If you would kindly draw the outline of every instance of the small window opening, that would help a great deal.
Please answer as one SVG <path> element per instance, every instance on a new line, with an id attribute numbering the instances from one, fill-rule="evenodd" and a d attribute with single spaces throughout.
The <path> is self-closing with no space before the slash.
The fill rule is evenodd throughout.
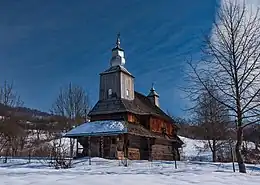
<path id="1" fill-rule="evenodd" d="M 108 96 L 111 97 L 112 95 L 112 89 L 108 89 Z"/>
<path id="2" fill-rule="evenodd" d="M 112 144 L 116 144 L 116 138 L 112 138 Z"/>

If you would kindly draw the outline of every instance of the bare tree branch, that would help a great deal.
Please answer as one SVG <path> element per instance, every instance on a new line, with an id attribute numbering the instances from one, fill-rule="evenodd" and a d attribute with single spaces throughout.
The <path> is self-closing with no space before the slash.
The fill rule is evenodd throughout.
<path id="1" fill-rule="evenodd" d="M 24 132 L 20 126 L 18 124 L 18 118 L 16 118 L 16 114 L 17 110 L 16 108 L 22 105 L 22 100 L 21 102 L 20 98 L 14 90 L 13 83 L 9 84 L 6 80 L 1 87 L 0 85 L 0 103 L 3 107 L 2 114 L 3 114 L 1 120 L 0 119 L 1 124 L 0 129 L 0 138 L 1 146 L 0 151 L 1 151 L 5 150 L 6 158 L 5 157 L 5 162 L 7 162 L 7 155 L 10 155 L 10 152 L 14 153 L 17 152 L 19 146 L 23 145 L 22 142 Z"/>
<path id="2" fill-rule="evenodd" d="M 246 170 L 241 152 L 242 141 L 243 137 L 243 129 L 247 126 L 252 124 L 259 123 L 260 111 L 260 59 L 260 22 L 259 9 L 255 12 L 249 11 L 244 2 L 243 4 L 239 3 L 238 0 L 226 0 L 222 5 L 219 11 L 218 11 L 211 38 L 206 37 L 205 42 L 206 47 L 202 50 L 204 54 L 204 59 L 200 61 L 198 65 L 201 68 L 195 67 L 189 62 L 197 80 L 195 83 L 200 83 L 214 99 L 229 109 L 231 114 L 236 116 L 237 124 L 236 128 L 237 133 L 236 154 L 240 172 L 246 172 Z M 210 80 L 221 95 L 218 97 L 211 93 L 209 88 L 207 88 L 206 80 Z"/>
<path id="3" fill-rule="evenodd" d="M 51 111 L 55 114 L 64 117 L 64 128 L 66 131 L 72 128 L 73 125 L 76 125 L 82 123 L 86 120 L 87 114 L 90 110 L 90 106 L 88 96 L 87 94 L 82 87 L 76 85 L 72 85 L 71 83 L 66 87 L 60 88 L 60 92 L 54 103 L 53 103 Z"/>

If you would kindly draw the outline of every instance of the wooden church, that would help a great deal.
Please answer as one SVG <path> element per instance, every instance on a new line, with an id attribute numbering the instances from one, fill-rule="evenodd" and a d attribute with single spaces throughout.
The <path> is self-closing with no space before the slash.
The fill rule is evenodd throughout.
<path id="1" fill-rule="evenodd" d="M 112 50 L 112 55 L 109 68 L 100 74 L 100 78 L 99 99 L 93 108 L 89 113 L 90 121 L 79 126 L 66 133 L 65 137 L 76 138 L 83 147 L 83 156 L 100 157 L 114 159 L 121 159 L 125 157 L 135 160 L 180 160 L 179 150 L 183 143 L 177 135 L 178 127 L 174 124 L 174 120 L 161 109 L 159 105 L 159 96 L 152 86 L 148 95 L 144 95 L 136 91 L 134 87 L 134 77 L 125 67 L 125 62 L 124 51 L 120 45 L 120 39 L 118 34 L 116 45 Z"/>

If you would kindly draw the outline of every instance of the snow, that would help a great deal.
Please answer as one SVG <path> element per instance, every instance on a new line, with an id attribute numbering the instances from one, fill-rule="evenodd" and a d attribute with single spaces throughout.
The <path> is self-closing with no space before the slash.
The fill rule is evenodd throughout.
<path id="1" fill-rule="evenodd" d="M 89 166 L 88 159 L 84 158 L 82 159 L 73 161 L 73 167 L 69 169 L 64 169 L 56 170 L 48 167 L 47 163 L 37 160 L 32 160 L 29 165 L 25 159 L 14 159 L 10 162 L 6 164 L 0 164 L 0 176 L 1 178 L 0 185 L 15 184 L 24 185 L 33 184 L 44 185 L 53 184 L 58 185 L 75 184 L 79 185 L 83 184 L 100 185 L 111 185 L 118 184 L 129 185 L 133 183 L 143 185 L 168 185 L 172 184 L 179 185 L 194 185 L 198 184 L 203 185 L 222 185 L 227 184 L 231 185 L 236 184 L 236 185 L 241 184 L 254 185 L 259 184 L 260 178 L 260 166 L 248 165 L 248 173 L 246 174 L 232 173 L 232 166 L 229 162 L 227 164 L 203 162 L 178 162 L 177 165 L 178 169 L 175 169 L 173 162 L 166 162 L 156 161 L 152 162 L 144 161 L 129 161 L 129 167 L 124 167 L 118 160 L 108 160 L 96 158 L 92 158 L 92 164 Z"/>
<path id="2" fill-rule="evenodd" d="M 68 158 L 70 155 L 70 144 L 72 144 L 73 148 L 73 156 L 76 156 L 77 148 L 76 141 L 77 141 L 76 139 L 64 138 L 59 138 L 57 139 L 52 140 L 48 143 L 52 146 L 58 147 L 63 150 L 63 152 Z M 82 153 L 83 146 L 79 143 L 78 142 L 78 147 L 82 149 L 78 149 L 78 152 Z"/>
<path id="3" fill-rule="evenodd" d="M 212 161 L 212 154 L 210 150 L 210 149 L 205 150 L 201 150 L 203 147 L 204 149 L 204 142 L 201 140 L 195 140 L 188 138 L 184 138 L 186 137 L 179 136 L 179 137 L 184 143 L 182 150 L 183 154 L 183 157 L 188 160 L 193 160 L 208 161 Z"/>
<path id="4" fill-rule="evenodd" d="M 127 129 L 123 121 L 105 120 L 107 121 L 101 121 L 87 122 L 81 125 L 80 125 L 66 133 L 64 136 L 65 137 L 82 136 L 93 135 L 110 134 L 125 133 Z"/>
<path id="5" fill-rule="evenodd" d="M 28 137 L 28 139 L 32 141 L 35 140 L 39 139 L 40 140 L 48 140 L 48 136 L 47 136 L 46 132 L 39 132 L 36 130 L 30 130 Z"/>
<path id="6" fill-rule="evenodd" d="M 206 147 L 206 149 L 204 145 L 208 142 L 205 140 L 200 140 L 192 139 L 180 136 L 179 137 L 184 143 L 182 150 L 182 158 L 184 158 L 186 160 L 208 161 L 208 162 L 212 161 L 212 153 L 209 147 Z M 245 145 L 247 145 L 248 149 L 253 149 L 255 148 L 255 144 L 252 142 L 244 142 Z M 235 142 L 236 141 L 233 141 L 233 145 Z M 220 142 L 225 142 L 221 140 Z"/>
<path id="7" fill-rule="evenodd" d="M 59 169 L 59 170 L 49 167 L 49 160 L 46 158 L 35 158 L 29 163 L 27 158 L 10 158 L 7 163 L 3 163 L 0 159 L 0 185 L 14 184 L 23 185 L 35 184 L 42 185 L 47 185 L 51 184 L 60 185 L 73 184 L 81 185 L 85 184 L 98 185 L 113 185 L 116 183 L 124 185 L 133 185 L 133 183 L 143 185 L 173 185 L 171 184 L 180 185 L 227 185 L 240 185 L 238 184 L 255 185 L 260 183 L 260 165 L 253 165 L 247 164 L 247 174 L 233 173 L 231 163 L 219 163 L 190 161 L 183 161 L 177 162 L 177 170 L 174 166 L 174 162 L 160 161 L 155 161 L 151 162 L 145 161 L 128 161 L 129 165 L 128 167 L 123 167 L 123 161 L 115 160 L 109 160 L 98 158 L 92 158 L 90 166 L 88 158 L 77 159 L 72 161 L 72 168 L 68 169 Z M 197 155 L 211 156 L 211 152 L 206 150 L 204 154 L 199 153 L 196 146 L 203 147 L 203 142 L 199 140 L 195 140 L 183 137 L 180 137 L 185 143 L 183 150 L 184 155 L 187 159 Z M 70 139 L 68 138 L 60 138 L 64 146 L 69 145 Z M 236 171 L 238 168 L 236 164 Z"/>

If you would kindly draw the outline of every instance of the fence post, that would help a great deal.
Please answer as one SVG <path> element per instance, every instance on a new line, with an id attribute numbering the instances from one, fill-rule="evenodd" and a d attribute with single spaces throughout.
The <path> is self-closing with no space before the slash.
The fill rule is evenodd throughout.
<path id="1" fill-rule="evenodd" d="M 31 150 L 29 150 L 29 157 L 28 155 L 29 159 L 29 163 L 31 163 Z"/>
<path id="2" fill-rule="evenodd" d="M 101 156 L 101 158 L 104 158 L 104 137 L 102 136 L 101 135 L 100 142 Z"/>
<path id="3" fill-rule="evenodd" d="M 230 137 L 229 139 L 230 151 L 232 160 L 233 172 L 235 172 L 235 167 L 234 158 L 234 154 L 232 144 L 232 140 Z"/>
<path id="4" fill-rule="evenodd" d="M 128 139 L 128 135 L 126 134 L 124 134 L 124 154 L 125 162 L 124 166 L 127 167 L 128 165 L 128 160 L 127 162 L 128 156 L 128 146 L 129 142 Z"/>
<path id="5" fill-rule="evenodd" d="M 88 136 L 88 149 L 89 161 L 89 165 L 91 165 L 91 138 L 92 137 Z"/>
<path id="6" fill-rule="evenodd" d="M 78 136 L 76 139 L 76 158 L 78 158 L 79 154 L 79 150 L 78 147 L 79 149 L 78 140 Z"/>
<path id="7" fill-rule="evenodd" d="M 175 165 L 175 169 L 177 169 L 177 161 L 176 159 L 177 155 L 176 157 L 177 154 L 175 146 L 174 149 L 174 159 Z"/>

